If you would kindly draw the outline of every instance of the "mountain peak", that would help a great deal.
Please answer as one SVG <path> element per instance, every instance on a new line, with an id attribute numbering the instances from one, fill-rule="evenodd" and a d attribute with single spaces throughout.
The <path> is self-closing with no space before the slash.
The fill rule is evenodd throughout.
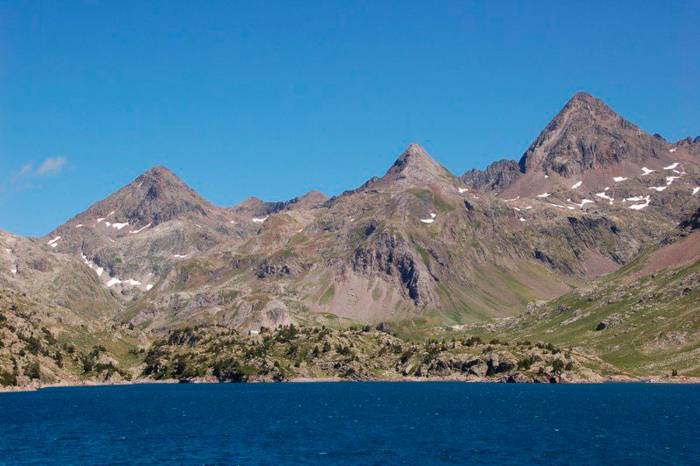
<path id="1" fill-rule="evenodd" d="M 584 91 L 577 92 L 570 98 L 569 103 L 574 102 L 579 102 L 592 103 L 590 104 L 597 103 L 604 103 L 600 100 L 589 93 Z"/>
<path id="2" fill-rule="evenodd" d="M 601 100 L 585 92 L 578 92 L 566 103 L 562 109 L 544 129 L 521 158 L 519 164 L 522 172 L 536 170 L 551 171 L 566 177 L 577 175 L 589 169 L 610 166 L 623 161 L 643 163 L 650 157 L 660 157 L 666 144 L 661 140 L 653 137 L 620 116 Z"/>
<path id="3" fill-rule="evenodd" d="M 162 165 L 154 166 L 143 173 L 142 176 L 157 177 L 173 177 L 177 178 L 174 172 L 168 168 Z"/>
<path id="4" fill-rule="evenodd" d="M 173 172 L 164 166 L 157 166 L 148 170 L 133 181 L 102 201 L 92 206 L 89 211 L 92 215 L 103 216 L 110 212 L 114 212 L 115 218 L 135 224 L 158 224 L 180 216 L 184 214 L 193 214 L 207 217 L 214 207 L 193 190 Z"/>
<path id="5" fill-rule="evenodd" d="M 391 179 L 395 180 L 399 179 L 410 178 L 426 181 L 430 177 L 452 177 L 449 171 L 437 162 L 418 144 L 412 143 L 407 148 L 398 158 L 387 172 L 383 179 Z"/>
<path id="6" fill-rule="evenodd" d="M 586 92 L 581 91 L 573 95 L 565 105 L 555 119 L 557 118 L 562 119 L 569 117 L 573 114 L 579 114 L 583 117 L 589 117 L 595 115 L 603 116 L 613 118 L 621 118 L 603 101 Z"/>
<path id="7" fill-rule="evenodd" d="M 301 196 L 296 197 L 286 202 L 288 208 L 292 206 L 299 208 L 307 208 L 319 206 L 328 200 L 328 198 L 325 194 L 320 191 L 316 190 L 312 190 Z"/>

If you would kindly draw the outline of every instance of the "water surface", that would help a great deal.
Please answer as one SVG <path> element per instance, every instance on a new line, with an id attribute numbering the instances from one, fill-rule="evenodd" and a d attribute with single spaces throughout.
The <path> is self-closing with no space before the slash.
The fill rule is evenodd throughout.
<path id="1" fill-rule="evenodd" d="M 318 383 L 308 384 L 153 385 L 45 389 L 38 392 L 0 394 L 0 464 L 125 464 L 493 464 L 700 464 L 700 387 L 687 385 L 612 384 L 600 385 L 523 385 L 444 383 Z"/>

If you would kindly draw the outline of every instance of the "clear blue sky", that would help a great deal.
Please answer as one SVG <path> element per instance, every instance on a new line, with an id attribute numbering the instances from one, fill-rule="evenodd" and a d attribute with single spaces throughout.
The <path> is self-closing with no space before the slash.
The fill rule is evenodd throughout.
<path id="1" fill-rule="evenodd" d="M 286 199 L 315 188 L 333 195 L 383 173 L 408 143 L 419 142 L 455 174 L 503 157 L 517 159 L 568 98 L 578 90 L 587 90 L 645 129 L 673 140 L 700 133 L 700 2 L 506 2 L 318 1 L 188 2 L 96 1 L 77 2 L 0 1 L 0 228 L 17 234 L 42 235 L 155 165 L 167 165 L 204 196 L 218 205 L 231 205 L 251 195 L 270 200 Z"/>

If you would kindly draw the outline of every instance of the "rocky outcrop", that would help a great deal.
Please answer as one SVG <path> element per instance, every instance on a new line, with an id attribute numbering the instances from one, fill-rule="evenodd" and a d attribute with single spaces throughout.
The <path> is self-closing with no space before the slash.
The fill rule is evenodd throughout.
<path id="1" fill-rule="evenodd" d="M 421 261 L 417 260 L 405 241 L 399 234 L 384 231 L 379 234 L 375 234 L 369 243 L 356 249 L 351 260 L 352 270 L 364 274 L 380 273 L 387 279 L 391 279 L 399 283 L 404 293 L 418 306 L 434 305 L 436 301 L 431 291 L 429 273 Z"/>
<path id="2" fill-rule="evenodd" d="M 460 177 L 462 181 L 467 187 L 478 190 L 499 191 L 509 186 L 518 178 L 523 174 L 517 161 L 504 159 L 491 164 L 484 170 L 473 169 L 466 172 Z"/>
<path id="3" fill-rule="evenodd" d="M 677 142 L 674 146 L 686 149 L 689 153 L 696 156 L 700 156 L 700 135 L 694 138 L 688 137 L 687 138 Z"/>

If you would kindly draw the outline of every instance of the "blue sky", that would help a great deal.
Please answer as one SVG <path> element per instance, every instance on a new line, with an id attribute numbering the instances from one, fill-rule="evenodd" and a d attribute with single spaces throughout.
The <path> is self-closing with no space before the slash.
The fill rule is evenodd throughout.
<path id="1" fill-rule="evenodd" d="M 517 159 L 568 98 L 579 89 L 591 92 L 649 132 L 659 132 L 671 141 L 700 133 L 700 2 L 532 2 L 288 1 L 167 2 L 107 1 L 64 2 L 0 1 L 0 228 L 17 234 L 42 235 L 155 165 L 167 165 L 204 196 L 218 205 L 231 205 L 251 195 L 271 200 L 286 199 L 315 188 L 332 195 L 357 186 L 373 175 L 381 175 L 410 142 L 421 142 L 435 158 L 457 174 L 504 157 Z"/>

